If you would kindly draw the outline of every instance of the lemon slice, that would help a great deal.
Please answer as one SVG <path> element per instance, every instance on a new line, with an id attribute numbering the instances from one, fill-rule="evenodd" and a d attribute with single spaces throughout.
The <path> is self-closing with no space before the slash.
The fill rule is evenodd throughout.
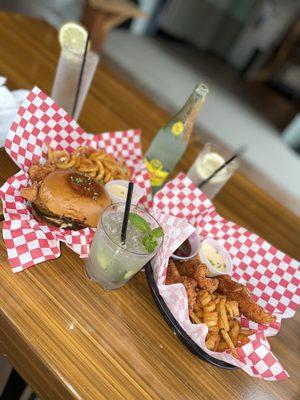
<path id="1" fill-rule="evenodd" d="M 211 153 L 205 154 L 203 158 L 203 166 L 207 169 L 210 174 L 212 173 L 224 163 L 224 159 L 218 153 L 212 152 Z"/>
<path id="2" fill-rule="evenodd" d="M 210 152 L 212 153 L 205 154 L 202 160 L 199 160 L 197 164 L 197 170 L 201 177 L 204 179 L 208 178 L 209 176 L 225 162 L 223 158 L 218 153 Z M 220 183 L 225 180 L 226 180 L 227 172 L 227 168 L 225 167 L 220 171 L 219 171 L 217 175 L 214 176 L 211 180 L 212 183 Z"/>
<path id="3" fill-rule="evenodd" d="M 77 54 L 84 54 L 85 44 L 87 39 L 88 33 L 86 29 L 81 25 L 75 22 L 67 22 L 60 27 L 59 34 L 59 40 L 61 47 L 66 49 Z"/>

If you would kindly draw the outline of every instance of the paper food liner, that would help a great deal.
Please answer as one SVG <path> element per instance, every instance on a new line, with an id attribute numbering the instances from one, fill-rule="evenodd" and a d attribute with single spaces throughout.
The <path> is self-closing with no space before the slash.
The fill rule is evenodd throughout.
<path id="1" fill-rule="evenodd" d="M 56 258 L 60 255 L 60 241 L 64 243 L 81 257 L 88 257 L 89 247 L 95 230 L 88 228 L 76 231 L 52 227 L 35 219 L 29 204 L 20 194 L 20 189 L 26 187 L 31 183 L 27 172 L 30 165 L 34 162 L 44 163 L 47 158 L 47 151 L 48 147 L 59 150 L 66 150 L 70 152 L 81 146 L 90 146 L 96 149 L 103 149 L 117 159 L 122 157 L 127 165 L 133 172 L 133 181 L 145 190 L 145 195 L 141 202 L 147 208 L 151 202 L 151 187 L 148 173 L 143 161 L 139 130 L 125 130 L 94 135 L 87 133 L 61 108 L 49 97 L 36 86 L 30 93 L 19 109 L 14 121 L 9 131 L 5 145 L 6 151 L 20 168 L 19 172 L 7 180 L 0 190 L 4 213 L 3 234 L 8 256 L 13 272 L 18 272 L 43 261 Z"/>
<path id="2" fill-rule="evenodd" d="M 299 269 L 300 263 L 278 250 L 263 239 L 232 222 L 226 220 L 217 213 L 213 205 L 206 197 L 183 173 L 170 182 L 154 196 L 154 213 L 164 213 L 164 217 L 156 216 L 163 227 L 166 237 L 162 248 L 158 256 L 153 261 L 154 276 L 160 293 L 173 315 L 190 337 L 206 352 L 216 358 L 237 366 L 241 368 L 250 375 L 268 380 L 278 380 L 287 378 L 288 374 L 271 351 L 267 337 L 278 334 L 282 318 L 292 317 L 295 313 L 296 309 L 300 302 L 300 276 Z M 258 324 L 241 317 L 241 326 L 257 330 L 256 333 L 250 336 L 250 342 L 237 350 L 241 360 L 235 359 L 229 352 L 219 353 L 208 350 L 205 344 L 207 329 L 206 324 L 192 324 L 188 315 L 188 305 L 186 291 L 182 284 L 164 285 L 169 257 L 174 251 L 191 233 L 190 228 L 184 225 L 183 221 L 192 225 L 197 229 L 201 237 L 212 237 L 225 246 L 232 258 L 233 264 L 233 279 L 242 284 L 246 285 L 255 301 L 265 309 L 276 316 L 276 322 L 269 325 Z M 180 223 L 174 223 L 174 217 L 182 219 Z"/>

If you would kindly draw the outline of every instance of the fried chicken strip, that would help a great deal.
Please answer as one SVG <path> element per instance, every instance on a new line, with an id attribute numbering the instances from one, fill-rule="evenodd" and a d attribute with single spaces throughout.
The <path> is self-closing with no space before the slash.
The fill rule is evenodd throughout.
<path id="1" fill-rule="evenodd" d="M 217 278 L 219 282 L 218 291 L 222 294 L 224 294 L 228 292 L 244 292 L 247 294 L 249 294 L 248 289 L 244 286 L 232 280 L 231 279 L 228 275 L 221 275 L 217 277 Z"/>
<path id="2" fill-rule="evenodd" d="M 190 277 L 186 276 L 181 276 L 177 268 L 177 267 L 172 259 L 170 259 L 169 262 L 168 266 L 166 279 L 165 284 L 167 285 L 177 283 L 182 283 L 186 289 L 188 300 L 189 314 L 192 312 L 196 301 L 196 298 L 197 294 L 195 290 L 197 284 L 196 280 Z"/>
<path id="3" fill-rule="evenodd" d="M 209 278 L 205 276 L 208 270 L 205 264 L 200 261 L 198 257 L 193 258 L 182 262 L 177 262 L 176 265 L 179 272 L 181 276 L 187 276 L 192 278 L 196 280 L 197 284 L 200 289 L 206 290 L 212 293 L 217 289 L 218 283 L 216 279 Z"/>
<path id="4" fill-rule="evenodd" d="M 213 293 L 217 288 L 219 283 L 217 279 L 211 278 L 205 276 L 208 271 L 206 265 L 203 263 L 199 263 L 197 269 L 193 272 L 193 277 L 196 281 L 199 288 L 203 290 L 207 290 L 209 293 Z"/>
<path id="5" fill-rule="evenodd" d="M 170 257 L 167 270 L 167 274 L 165 282 L 166 285 L 168 285 L 176 283 L 181 283 L 181 277 L 176 265 L 175 264 L 174 262 Z"/>
<path id="6" fill-rule="evenodd" d="M 225 275 L 217 278 L 219 282 L 218 291 L 220 293 L 227 296 L 228 299 L 237 301 L 239 305 L 239 309 L 242 314 L 247 318 L 255 322 L 263 324 L 270 323 L 274 322 L 277 319 L 262 308 L 251 298 L 247 288 L 243 285 L 238 283 L 231 280 L 229 276 Z"/>
<path id="7" fill-rule="evenodd" d="M 243 293 L 232 293 L 231 297 L 236 300 L 238 301 L 239 305 L 240 312 L 248 319 L 261 324 L 268 324 L 273 322 L 277 319 L 276 318 L 270 314 L 261 307 L 249 296 L 246 297 Z"/>
<path id="8" fill-rule="evenodd" d="M 195 289 L 197 285 L 197 283 L 195 279 L 188 277 L 184 276 L 183 278 L 182 276 L 182 282 L 185 287 L 187 294 L 188 299 L 188 303 L 189 315 L 193 312 L 194 306 L 196 302 L 196 300 L 197 294 Z"/>
<path id="9" fill-rule="evenodd" d="M 194 257 L 196 258 L 189 259 L 185 261 L 177 261 L 176 264 L 178 270 L 180 274 L 180 275 L 184 276 L 193 277 L 194 272 L 196 271 L 200 263 L 200 261 L 198 257 Z"/>

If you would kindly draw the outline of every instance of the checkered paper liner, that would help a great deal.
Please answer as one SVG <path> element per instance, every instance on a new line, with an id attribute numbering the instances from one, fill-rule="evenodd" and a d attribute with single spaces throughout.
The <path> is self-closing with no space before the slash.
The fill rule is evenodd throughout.
<path id="1" fill-rule="evenodd" d="M 33 162 L 45 162 L 47 158 L 47 150 L 49 146 L 54 149 L 72 151 L 80 146 L 90 146 L 96 148 L 102 148 L 117 159 L 122 157 L 127 165 L 133 172 L 133 181 L 146 191 L 141 203 L 147 207 L 151 201 L 151 189 L 149 177 L 146 167 L 143 162 L 139 130 L 130 130 L 111 132 L 95 135 L 87 133 L 61 108 L 49 97 L 36 86 L 30 93 L 20 108 L 9 131 L 5 145 L 6 151 L 21 169 L 18 173 L 11 177 L 0 189 L 4 213 L 3 234 L 7 249 L 8 256 L 13 272 L 18 272 L 43 261 L 59 257 L 60 253 L 60 241 L 64 243 L 81 257 L 86 257 L 89 252 L 89 246 L 92 240 L 95 230 L 88 228 L 77 231 L 73 231 L 49 226 L 35 219 L 30 206 L 20 194 L 20 189 L 29 185 L 30 181 L 27 171 Z"/>
<path id="2" fill-rule="evenodd" d="M 153 263 L 154 274 L 160 293 L 173 315 L 187 333 L 204 351 L 216 358 L 237 366 L 241 368 L 250 375 L 267 380 L 278 380 L 288 378 L 288 374 L 271 351 L 267 337 L 278 334 L 282 318 L 292 317 L 300 303 L 300 263 L 275 248 L 261 238 L 232 222 L 226 220 L 217 213 L 213 205 L 199 189 L 184 174 L 180 174 L 154 196 L 154 211 L 178 218 L 189 223 L 196 228 L 201 237 L 212 237 L 225 246 L 233 259 L 233 278 L 238 282 L 246 285 L 255 301 L 262 307 L 276 316 L 276 322 L 269 325 L 256 324 L 241 316 L 241 326 L 255 329 L 256 333 L 250 336 L 251 341 L 237 350 L 241 360 L 235 359 L 229 352 L 221 353 L 209 351 L 205 344 L 205 337 L 207 333 L 207 327 L 203 324 L 192 324 L 188 315 L 188 305 L 186 292 L 183 284 L 164 285 L 166 275 L 169 256 L 190 234 L 189 229 L 184 228 L 179 235 L 180 226 L 176 227 L 176 243 L 167 249 L 162 250 L 161 257 L 157 257 Z M 164 230 L 168 228 L 167 224 L 162 220 Z"/>

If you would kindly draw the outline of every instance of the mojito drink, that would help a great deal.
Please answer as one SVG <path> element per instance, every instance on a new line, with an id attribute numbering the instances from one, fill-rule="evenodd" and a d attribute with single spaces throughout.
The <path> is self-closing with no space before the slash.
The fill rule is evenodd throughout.
<path id="1" fill-rule="evenodd" d="M 89 278 L 98 282 L 104 288 L 110 290 L 120 288 L 148 262 L 157 252 L 162 243 L 163 237 L 161 229 L 155 219 L 145 211 L 135 206 L 131 206 L 131 211 L 127 229 L 126 242 L 122 244 L 121 237 L 121 231 L 124 213 L 124 203 L 119 203 L 109 206 L 104 212 L 95 235 L 91 247 L 90 255 L 85 265 L 86 271 Z M 150 239 L 150 235 L 146 231 L 148 224 L 149 232 L 160 232 L 154 240 Z M 135 221 L 146 221 L 141 226 Z"/>

